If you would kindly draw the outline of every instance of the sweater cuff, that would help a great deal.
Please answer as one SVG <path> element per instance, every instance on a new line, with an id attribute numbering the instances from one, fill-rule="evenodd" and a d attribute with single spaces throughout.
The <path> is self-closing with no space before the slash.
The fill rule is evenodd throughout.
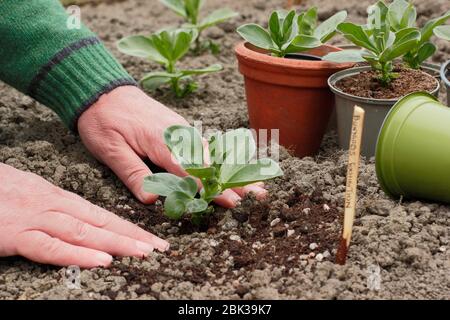
<path id="1" fill-rule="evenodd" d="M 118 87 L 126 85 L 138 85 L 135 81 L 106 49 L 97 37 L 90 37 L 76 41 L 56 54 L 47 64 L 43 66 L 28 87 L 28 94 L 35 99 L 55 111 L 70 130 L 77 132 L 77 122 L 82 113 L 97 101 L 101 95 L 109 92 Z"/>

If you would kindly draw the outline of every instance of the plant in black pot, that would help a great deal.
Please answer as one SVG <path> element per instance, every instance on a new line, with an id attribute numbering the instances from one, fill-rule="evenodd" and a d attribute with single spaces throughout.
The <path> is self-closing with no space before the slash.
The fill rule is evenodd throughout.
<path id="1" fill-rule="evenodd" d="M 377 138 L 382 124 L 391 107 L 402 97 L 412 92 L 425 91 L 437 95 L 440 86 L 438 81 L 430 75 L 420 70 L 413 69 L 405 65 L 395 63 L 396 59 L 403 58 L 420 45 L 422 35 L 419 29 L 414 27 L 409 27 L 392 32 L 389 16 L 389 8 L 383 1 L 379 1 L 374 5 L 369 7 L 367 25 L 358 25 L 348 22 L 342 23 L 336 28 L 343 36 L 354 44 L 364 49 L 361 50 L 346 50 L 328 54 L 322 59 L 335 62 L 366 62 L 368 66 L 358 67 L 336 73 L 329 78 L 329 85 L 336 97 L 336 106 L 339 141 L 341 147 L 348 148 L 350 135 L 353 105 L 357 104 L 366 110 L 366 115 L 364 135 L 362 145 L 362 154 L 366 156 L 374 156 Z"/>

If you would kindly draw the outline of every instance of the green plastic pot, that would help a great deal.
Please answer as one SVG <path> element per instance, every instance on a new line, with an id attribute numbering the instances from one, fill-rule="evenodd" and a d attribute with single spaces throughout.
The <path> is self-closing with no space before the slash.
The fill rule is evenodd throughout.
<path id="1" fill-rule="evenodd" d="M 419 92 L 408 95 L 397 102 L 388 114 L 383 124 L 378 138 L 376 150 L 376 171 L 379 182 L 383 190 L 389 195 L 393 197 L 415 198 L 450 203 L 450 109 L 441 103 L 433 96 L 427 93 Z"/>

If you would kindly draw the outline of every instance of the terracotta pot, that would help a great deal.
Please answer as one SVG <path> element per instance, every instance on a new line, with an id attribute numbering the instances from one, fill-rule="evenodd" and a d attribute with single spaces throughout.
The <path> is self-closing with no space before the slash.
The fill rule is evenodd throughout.
<path id="1" fill-rule="evenodd" d="M 251 128 L 256 130 L 263 129 L 279 129 L 280 144 L 292 151 L 298 157 L 309 156 L 315 154 L 319 148 L 334 107 L 334 98 L 327 84 L 327 78 L 336 72 L 354 66 L 350 64 L 337 64 L 325 61 L 316 61 L 274 57 L 248 43 L 241 43 L 236 46 L 235 50 L 239 63 L 239 70 L 244 76 L 250 124 Z M 336 47 L 325 45 L 304 53 L 320 57 L 332 52 L 342 50 Z"/>

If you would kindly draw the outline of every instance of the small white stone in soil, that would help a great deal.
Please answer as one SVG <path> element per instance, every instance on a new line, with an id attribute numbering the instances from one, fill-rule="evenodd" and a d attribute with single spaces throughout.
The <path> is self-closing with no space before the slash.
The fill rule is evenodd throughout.
<path id="1" fill-rule="evenodd" d="M 219 243 L 217 243 L 219 242 L 213 239 L 211 239 L 210 242 L 210 246 L 214 247 L 218 246 Z"/>
<path id="2" fill-rule="evenodd" d="M 308 261 L 307 260 L 303 260 L 300 262 L 301 266 L 305 267 L 308 263 Z"/>
<path id="3" fill-rule="evenodd" d="M 323 258 L 329 258 L 331 254 L 330 253 L 327 249 L 323 254 Z"/>
<path id="4" fill-rule="evenodd" d="M 316 255 L 315 259 L 320 262 L 322 261 L 324 257 L 323 258 L 323 254 L 320 253 Z"/>
<path id="5" fill-rule="evenodd" d="M 299 259 L 300 257 L 300 260 L 307 260 L 309 256 L 307 255 L 300 255 Z"/>
<path id="6" fill-rule="evenodd" d="M 128 205 L 126 204 L 122 207 L 126 210 L 130 210 L 132 208 Z"/>
<path id="7" fill-rule="evenodd" d="M 318 248 L 318 244 L 316 243 L 311 243 L 309 246 L 310 250 L 314 250 Z"/>
<path id="8" fill-rule="evenodd" d="M 446 247 L 445 246 L 441 246 L 439 249 L 440 252 L 446 252 Z"/>
<path id="9" fill-rule="evenodd" d="M 241 239 L 239 235 L 238 235 L 232 234 L 234 235 L 230 235 L 229 239 L 233 241 L 240 241 Z"/>
<path id="10" fill-rule="evenodd" d="M 291 230 L 287 230 L 287 237 L 289 237 L 295 234 L 295 230 L 289 229 Z"/>
<path id="11" fill-rule="evenodd" d="M 314 258 L 316 254 L 314 252 L 310 252 L 312 253 L 309 253 L 308 258 L 313 259 Z"/>
<path id="12" fill-rule="evenodd" d="M 270 226 L 273 227 L 278 224 L 281 220 L 280 218 L 276 218 L 271 221 Z"/>
<path id="13" fill-rule="evenodd" d="M 311 209 L 309 208 L 305 208 L 301 211 L 305 214 L 309 214 Z"/>
<path id="14" fill-rule="evenodd" d="M 324 203 L 323 208 L 327 213 L 330 209 L 330 208 L 327 204 L 325 204 Z"/>

